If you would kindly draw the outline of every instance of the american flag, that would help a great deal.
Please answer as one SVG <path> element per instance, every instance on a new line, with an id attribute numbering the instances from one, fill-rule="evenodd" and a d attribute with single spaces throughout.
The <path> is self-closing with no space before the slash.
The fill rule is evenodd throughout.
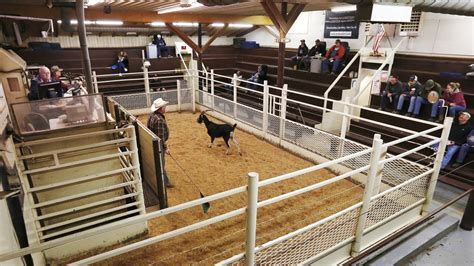
<path id="1" fill-rule="evenodd" d="M 376 33 L 372 48 L 374 53 L 378 53 L 378 48 L 380 47 L 381 41 L 385 33 L 385 30 L 383 24 L 378 24 L 377 27 L 377 33 Z"/>

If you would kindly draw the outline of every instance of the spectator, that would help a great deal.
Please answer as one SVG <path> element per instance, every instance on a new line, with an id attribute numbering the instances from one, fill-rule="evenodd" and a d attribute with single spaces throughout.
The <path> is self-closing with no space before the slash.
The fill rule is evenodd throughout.
<path id="1" fill-rule="evenodd" d="M 110 67 L 114 70 L 118 69 L 120 74 L 121 73 L 128 72 L 129 65 L 128 56 L 126 52 L 122 50 L 119 53 L 117 56 L 117 60 L 115 64 Z"/>
<path id="2" fill-rule="evenodd" d="M 45 66 L 40 66 L 39 69 L 39 73 L 37 77 L 31 80 L 30 91 L 28 95 L 28 99 L 31 100 L 38 100 L 40 99 L 39 92 L 39 86 L 42 82 L 43 83 L 51 82 L 51 73 L 49 69 Z"/>
<path id="3" fill-rule="evenodd" d="M 339 67 L 343 62 L 345 53 L 345 49 L 341 44 L 341 40 L 337 39 L 334 44 L 327 52 L 322 62 L 322 72 L 325 73 L 336 74 L 337 71 Z M 332 64 L 332 70 L 330 73 L 329 68 Z"/>
<path id="4" fill-rule="evenodd" d="M 474 152 L 474 128 L 469 134 L 466 140 L 466 143 L 462 144 L 455 162 L 452 166 L 453 168 L 457 168 L 462 165 L 466 157 L 468 152 Z"/>
<path id="5" fill-rule="evenodd" d="M 171 52 L 170 47 L 167 46 L 165 41 L 162 37 L 161 34 L 157 34 L 159 35 L 154 35 L 153 41 L 152 43 L 156 45 L 157 45 L 157 51 L 158 57 L 162 57 L 162 51 L 166 51 L 167 52 L 167 56 L 169 57 L 171 56 Z"/>
<path id="6" fill-rule="evenodd" d="M 427 81 L 426 81 L 424 86 L 423 87 L 417 95 L 413 112 L 413 117 L 417 118 L 419 115 L 421 108 L 422 105 L 426 105 L 430 104 L 432 108 L 431 113 L 430 121 L 435 121 L 438 111 L 438 102 L 431 104 L 428 100 L 428 95 L 431 91 L 435 91 L 439 95 L 441 95 L 441 87 L 439 83 L 437 83 L 431 79 Z M 407 113 L 407 117 L 408 116 L 412 115 L 409 113 Z"/>
<path id="7" fill-rule="evenodd" d="M 451 129 L 449 134 L 446 148 L 446 152 L 441 163 L 441 169 L 445 169 L 454 155 L 459 151 L 461 147 L 466 141 L 468 135 L 472 130 L 472 128 L 468 122 L 471 116 L 468 112 L 461 112 L 456 120 L 453 121 Z M 433 147 L 436 151 L 439 145 L 438 144 Z"/>
<path id="8" fill-rule="evenodd" d="M 393 105 L 393 109 L 395 110 L 397 106 L 399 98 L 403 90 L 403 86 L 396 76 L 390 76 L 389 81 L 384 91 L 382 92 L 381 105 L 380 109 L 385 111 L 386 105 L 386 101 L 389 100 Z"/>
<path id="9" fill-rule="evenodd" d="M 233 92 L 233 86 L 235 80 L 235 82 L 236 86 L 240 86 L 241 82 L 241 80 L 243 77 L 240 70 L 239 72 L 239 70 L 235 72 L 231 81 L 231 83 L 232 85 L 228 85 L 228 84 L 224 86 L 225 89 L 231 93 Z"/>
<path id="10" fill-rule="evenodd" d="M 455 82 L 450 82 L 447 86 L 444 92 L 443 93 L 443 98 L 445 102 L 445 104 L 448 108 L 448 116 L 453 117 L 455 117 L 458 112 L 463 111 L 466 109 L 466 104 L 463 93 L 460 89 L 460 84 Z M 440 108 L 441 106 L 441 100 L 440 102 Z"/>
<path id="11" fill-rule="evenodd" d="M 296 70 L 299 65 L 300 65 L 303 58 L 304 57 L 308 54 L 308 48 L 305 43 L 305 40 L 301 40 L 300 46 L 298 48 L 297 55 L 292 57 L 291 59 L 292 61 L 293 68 Z"/>
<path id="12" fill-rule="evenodd" d="M 416 96 L 420 91 L 422 89 L 422 85 L 418 81 L 418 79 L 416 75 L 411 75 L 408 82 L 404 87 L 406 87 L 400 96 L 395 113 L 400 113 L 400 112 L 403 107 L 405 101 L 409 99 L 409 104 L 408 113 L 412 113 L 415 104 Z"/>
<path id="13" fill-rule="evenodd" d="M 318 38 L 315 42 L 315 44 L 309 51 L 307 55 L 308 56 L 303 57 L 302 62 L 302 66 L 299 66 L 306 70 L 308 70 L 310 66 L 311 58 L 319 54 L 320 55 L 325 55 L 326 53 L 326 48 L 325 46 Z"/>
<path id="14" fill-rule="evenodd" d="M 61 80 L 62 73 L 63 69 L 56 65 L 55 65 L 51 67 L 51 80 L 54 81 L 58 81 L 61 83 L 61 87 L 64 93 L 65 92 L 68 90 L 69 86 Z"/>
<path id="15" fill-rule="evenodd" d="M 264 80 L 268 79 L 267 78 L 267 71 L 268 67 L 265 65 L 261 65 L 259 66 L 258 67 L 257 72 L 254 73 L 251 78 L 248 79 L 248 82 L 249 81 L 262 84 Z M 247 88 L 249 88 L 255 90 L 257 86 L 256 84 L 247 83 Z"/>

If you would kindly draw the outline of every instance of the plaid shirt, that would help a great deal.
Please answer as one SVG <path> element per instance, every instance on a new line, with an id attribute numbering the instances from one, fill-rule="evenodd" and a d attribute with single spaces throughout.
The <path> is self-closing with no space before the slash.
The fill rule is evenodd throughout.
<path id="1" fill-rule="evenodd" d="M 162 113 L 158 112 L 154 113 L 150 113 L 147 123 L 147 127 L 156 135 L 161 139 L 163 140 L 163 146 L 166 151 L 167 148 L 166 141 L 168 140 L 169 136 L 169 130 L 166 121 L 165 117 Z"/>

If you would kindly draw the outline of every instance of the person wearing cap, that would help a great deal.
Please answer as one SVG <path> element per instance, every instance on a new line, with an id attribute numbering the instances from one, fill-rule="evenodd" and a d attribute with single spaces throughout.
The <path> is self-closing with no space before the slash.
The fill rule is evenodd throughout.
<path id="1" fill-rule="evenodd" d="M 466 157 L 469 152 L 474 152 L 474 128 L 469 134 L 467 137 L 466 142 L 467 143 L 462 144 L 460 148 L 459 152 L 457 156 L 456 161 L 452 166 L 453 168 L 457 168 L 463 164 Z"/>
<path id="2" fill-rule="evenodd" d="M 397 106 L 399 98 L 403 90 L 403 87 L 401 82 L 399 81 L 397 76 L 390 76 L 389 81 L 386 86 L 385 91 L 384 89 L 382 93 L 381 104 L 380 110 L 385 110 L 386 106 L 386 101 L 389 100 L 393 105 L 393 109 L 395 110 Z"/>
<path id="3" fill-rule="evenodd" d="M 400 113 L 406 100 L 409 100 L 409 104 L 408 113 L 412 113 L 415 104 L 416 96 L 420 91 L 422 89 L 422 85 L 418 81 L 417 75 L 413 75 L 409 77 L 409 81 L 404 85 L 404 89 L 402 93 L 399 98 L 399 99 L 395 113 Z"/>
<path id="4" fill-rule="evenodd" d="M 450 117 L 455 117 L 458 112 L 466 110 L 466 101 L 465 101 L 463 92 L 460 89 L 460 84 L 455 82 L 450 82 L 447 86 L 443 93 L 443 97 L 445 104 L 448 108 L 448 114 L 446 114 Z M 442 100 L 441 102 L 440 100 L 440 108 L 441 106 Z"/>
<path id="5" fill-rule="evenodd" d="M 337 71 L 339 67 L 343 62 L 345 53 L 345 49 L 341 44 L 341 40 L 337 39 L 334 44 L 326 53 L 325 57 L 322 62 L 322 73 L 325 73 L 336 74 Z M 329 66 L 332 66 L 331 71 L 329 71 Z"/>
<path id="6" fill-rule="evenodd" d="M 169 129 L 167 125 L 166 119 L 164 115 L 166 111 L 166 107 L 168 103 L 161 98 L 157 98 L 153 103 L 151 107 L 151 112 L 148 119 L 147 124 L 147 128 L 149 129 L 157 136 L 161 139 L 162 147 L 166 154 L 170 154 L 169 148 L 166 143 L 169 137 Z M 167 174 L 165 167 L 164 168 L 165 162 L 165 156 L 163 156 L 163 171 L 164 179 L 166 187 L 170 188 L 174 186 L 173 185 L 170 180 Z"/>
<path id="7" fill-rule="evenodd" d="M 308 48 L 306 44 L 305 45 L 305 40 L 300 40 L 300 46 L 299 46 L 297 51 L 297 55 L 292 57 L 291 59 L 292 61 L 293 68 L 296 70 L 300 64 L 303 57 L 307 55 L 308 53 Z"/>
<path id="8" fill-rule="evenodd" d="M 324 44 L 318 39 L 316 39 L 315 44 L 309 51 L 307 55 L 308 56 L 303 57 L 301 67 L 306 70 L 308 70 L 310 66 L 311 58 L 319 54 L 320 55 L 324 55 L 326 54 L 326 50 L 325 43 Z"/>
<path id="9" fill-rule="evenodd" d="M 63 69 L 56 65 L 55 65 L 51 67 L 51 79 L 52 81 L 56 81 L 60 82 L 61 86 L 61 87 L 63 90 L 63 92 L 66 92 L 68 89 L 68 85 L 61 80 L 62 73 Z"/>
<path id="10" fill-rule="evenodd" d="M 461 112 L 458 117 L 458 118 L 453 121 L 449 135 L 447 144 L 446 148 L 446 152 L 441 163 L 441 169 L 445 169 L 455 154 L 460 150 L 462 145 L 465 144 L 468 136 L 472 130 L 472 126 L 468 123 L 471 116 L 468 112 Z M 435 145 L 435 149 L 438 147 Z"/>
<path id="11" fill-rule="evenodd" d="M 438 95 L 441 95 L 442 91 L 440 84 L 431 79 L 426 81 L 422 89 L 418 93 L 415 101 L 415 105 L 413 111 L 413 117 L 417 118 L 419 115 L 421 108 L 422 105 L 431 105 L 431 115 L 429 120 L 431 121 L 435 121 L 438 113 L 438 102 L 433 103 L 433 104 L 428 101 L 428 96 L 431 91 L 435 91 Z M 407 117 L 408 116 L 412 115 L 409 113 L 407 113 Z"/>
<path id="12" fill-rule="evenodd" d="M 158 34 L 153 36 L 153 42 L 151 42 L 157 46 L 157 53 L 158 57 L 162 57 L 163 50 L 167 52 L 167 56 L 170 57 L 171 55 L 171 50 L 169 46 L 168 47 L 164 39 L 161 34 Z"/>

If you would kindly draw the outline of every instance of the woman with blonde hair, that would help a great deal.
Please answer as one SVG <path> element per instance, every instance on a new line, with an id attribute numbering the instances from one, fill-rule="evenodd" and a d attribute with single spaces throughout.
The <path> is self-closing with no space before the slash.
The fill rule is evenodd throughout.
<path id="1" fill-rule="evenodd" d="M 464 111 L 466 108 L 466 104 L 463 93 L 460 89 L 460 84 L 456 82 L 450 82 L 446 87 L 443 94 L 443 98 L 445 102 L 445 106 L 449 107 L 448 108 L 448 116 L 452 117 L 456 116 L 458 112 Z"/>

